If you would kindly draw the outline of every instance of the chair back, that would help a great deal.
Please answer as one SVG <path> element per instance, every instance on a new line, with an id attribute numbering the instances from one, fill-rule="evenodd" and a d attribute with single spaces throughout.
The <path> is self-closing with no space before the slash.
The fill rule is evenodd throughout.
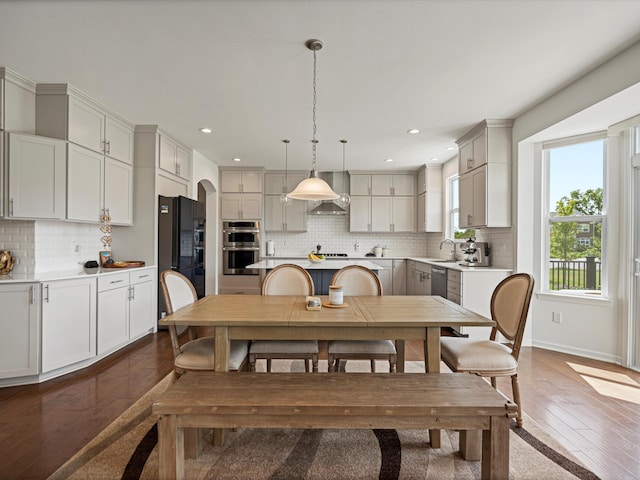
<path id="1" fill-rule="evenodd" d="M 294 264 L 282 264 L 269 271 L 264 278 L 261 291 L 262 295 L 314 295 L 314 286 L 313 279 L 305 269 Z"/>
<path id="2" fill-rule="evenodd" d="M 343 295 L 348 296 L 367 295 L 372 296 L 377 295 L 382 296 L 382 285 L 377 275 L 371 269 L 357 265 L 350 265 L 339 270 L 334 274 L 329 285 L 341 285 L 343 288 Z"/>
<path id="3" fill-rule="evenodd" d="M 512 343 L 512 354 L 517 360 L 522 341 L 531 298 L 535 281 L 531 275 L 524 273 L 518 273 L 510 276 L 501 281 L 494 290 L 491 301 L 491 312 L 492 318 L 498 325 L 492 329 L 491 340 L 495 340 L 498 331 Z"/>
<path id="4" fill-rule="evenodd" d="M 160 282 L 163 296 L 167 309 L 167 313 L 170 314 L 185 306 L 195 303 L 197 300 L 197 294 L 193 285 L 189 279 L 181 273 L 171 270 L 164 270 L 160 276 Z"/>

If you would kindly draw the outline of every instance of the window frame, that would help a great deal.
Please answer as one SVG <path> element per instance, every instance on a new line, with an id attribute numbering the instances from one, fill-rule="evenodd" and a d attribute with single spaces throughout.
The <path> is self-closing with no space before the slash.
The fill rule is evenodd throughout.
<path id="1" fill-rule="evenodd" d="M 541 293 L 557 296 L 582 297 L 587 295 L 591 298 L 609 299 L 607 249 L 609 232 L 607 226 L 608 183 L 607 174 L 609 168 L 608 155 L 608 139 L 607 132 L 596 132 L 592 133 L 542 142 L 542 162 L 543 166 L 542 187 L 542 220 L 543 226 L 542 230 L 541 285 Z M 603 201 L 602 214 L 596 215 L 551 216 L 550 196 L 550 150 L 567 146 L 593 142 L 602 140 L 603 144 L 602 153 L 603 157 L 602 176 L 602 183 Z M 551 290 L 549 286 L 550 280 L 548 263 L 550 259 L 550 237 L 552 223 L 576 223 L 601 222 L 601 245 L 600 288 L 599 292 L 591 290 Z"/>

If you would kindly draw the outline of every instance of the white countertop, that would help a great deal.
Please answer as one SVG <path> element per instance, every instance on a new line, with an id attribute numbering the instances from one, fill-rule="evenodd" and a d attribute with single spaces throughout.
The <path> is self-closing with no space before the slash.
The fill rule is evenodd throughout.
<path id="1" fill-rule="evenodd" d="M 264 259 L 256 263 L 248 265 L 247 268 L 256 269 L 271 269 L 283 264 L 294 264 L 308 270 L 338 270 L 347 266 L 354 265 L 358 265 L 373 270 L 383 270 L 383 267 L 371 261 L 365 260 L 356 260 L 352 259 L 344 260 L 345 259 L 339 260 L 328 259 L 323 262 L 315 263 L 303 258 L 298 259 L 289 257 L 288 258 L 274 259 Z"/>
<path id="2" fill-rule="evenodd" d="M 418 257 L 408 257 L 407 260 L 410 260 L 450 269 L 466 272 L 498 271 L 507 272 L 511 272 L 512 270 L 507 268 L 483 267 L 472 267 L 461 265 L 459 263 L 451 261 L 443 261 L 439 259 L 428 258 Z"/>
<path id="3" fill-rule="evenodd" d="M 154 267 L 150 265 L 148 266 L 140 267 L 103 269 L 98 268 L 96 272 L 87 273 L 83 268 L 61 271 L 56 271 L 32 274 L 18 274 L 12 273 L 5 275 L 0 275 L 0 283 L 32 283 L 73 279 L 87 277 L 94 277 L 112 274 L 121 273 L 132 270 Z"/>

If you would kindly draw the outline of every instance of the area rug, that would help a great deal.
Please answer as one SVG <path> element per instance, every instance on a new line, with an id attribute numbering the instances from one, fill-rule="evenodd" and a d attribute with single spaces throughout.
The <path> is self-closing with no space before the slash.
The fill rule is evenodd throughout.
<path id="1" fill-rule="evenodd" d="M 331 430 L 273 429 L 239 429 L 227 432 L 223 447 L 213 447 L 210 436 L 205 439 L 203 451 L 197 459 L 185 461 L 185 478 L 190 479 L 277 480 L 382 479 L 386 480 L 441 479 L 480 479 L 480 461 L 464 461 L 458 451 L 458 435 L 456 431 L 442 430 L 441 449 L 429 449 L 427 430 Z M 157 434 L 156 421 L 151 414 L 151 404 L 172 382 L 170 374 L 53 474 L 50 480 L 73 479 L 117 479 L 130 480 L 158 478 Z M 519 429 L 513 424 L 510 434 L 510 479 L 573 479 L 596 480 L 597 476 L 585 468 L 529 418 L 525 416 L 525 427 Z M 302 362 L 274 362 L 274 371 L 304 371 Z M 368 371 L 368 362 L 349 362 L 345 371 Z M 406 372 L 423 372 L 422 362 L 407 362 Z"/>

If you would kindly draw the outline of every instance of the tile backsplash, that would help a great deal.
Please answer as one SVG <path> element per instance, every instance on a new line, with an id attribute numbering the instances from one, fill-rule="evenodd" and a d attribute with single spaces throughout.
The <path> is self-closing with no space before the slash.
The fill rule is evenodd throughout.
<path id="1" fill-rule="evenodd" d="M 0 248 L 11 250 L 12 254 L 16 259 L 12 273 L 25 274 L 32 274 L 67 270 L 78 268 L 88 260 L 98 260 L 98 252 L 103 248 L 100 239 L 102 235 L 98 225 L 39 220 L 35 221 L 5 220 L 0 219 Z"/>
<path id="2" fill-rule="evenodd" d="M 34 274 L 36 262 L 35 259 L 35 222 L 31 221 L 6 220 L 0 219 L 0 249 L 10 250 L 15 259 L 14 265 L 12 273 L 21 274 Z"/>
<path id="3" fill-rule="evenodd" d="M 389 247 L 389 256 L 410 256 L 425 257 L 427 250 L 426 233 L 409 233 L 405 234 L 391 233 L 353 233 L 348 231 L 349 225 L 348 216 L 310 216 L 308 219 L 307 232 L 296 233 L 290 232 L 268 232 L 264 234 L 265 239 L 275 241 L 275 255 L 291 255 L 295 256 L 308 254 L 311 250 L 315 250 L 318 244 L 322 245 L 322 251 L 332 253 L 346 253 L 351 256 L 363 256 L 377 245 Z M 360 245 L 359 251 L 354 248 L 356 243 Z"/>

